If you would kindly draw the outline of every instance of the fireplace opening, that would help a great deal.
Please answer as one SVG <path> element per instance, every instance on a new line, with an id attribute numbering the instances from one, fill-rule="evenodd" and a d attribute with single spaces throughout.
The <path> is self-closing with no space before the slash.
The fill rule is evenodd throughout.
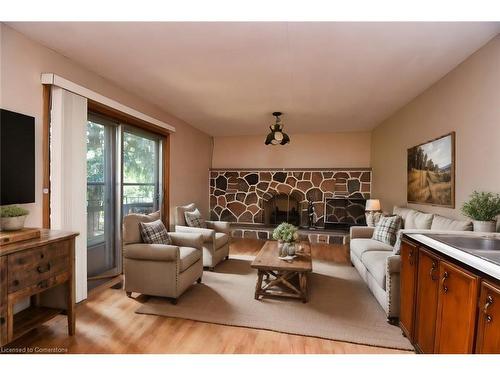
<path id="1" fill-rule="evenodd" d="M 291 195 L 285 194 L 278 194 L 264 202 L 264 223 L 267 225 L 278 225 L 285 222 L 298 226 L 301 224 L 300 209 L 300 202 Z"/>

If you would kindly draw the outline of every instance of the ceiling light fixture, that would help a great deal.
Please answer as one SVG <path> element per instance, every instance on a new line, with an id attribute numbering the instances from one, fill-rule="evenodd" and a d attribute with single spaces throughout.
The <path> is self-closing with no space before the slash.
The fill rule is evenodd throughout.
<path id="1" fill-rule="evenodd" d="M 281 144 L 279 145 L 284 145 L 290 142 L 289 136 L 285 133 L 283 131 L 284 126 L 281 122 L 280 116 L 283 114 L 280 112 L 273 112 L 273 116 L 275 116 L 276 120 L 275 124 L 271 125 L 270 128 L 271 132 L 267 136 L 265 142 L 266 145 L 276 145 Z"/>

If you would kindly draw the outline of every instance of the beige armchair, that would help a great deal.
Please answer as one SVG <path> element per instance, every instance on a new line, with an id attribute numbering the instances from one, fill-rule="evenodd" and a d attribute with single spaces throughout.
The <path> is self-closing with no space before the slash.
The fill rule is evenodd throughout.
<path id="1" fill-rule="evenodd" d="M 190 227 L 186 225 L 184 212 L 196 210 L 196 204 L 192 203 L 185 206 L 177 206 L 175 213 L 175 231 L 181 233 L 200 233 L 203 237 L 203 266 L 209 268 L 209 270 L 213 271 L 215 266 L 223 260 L 229 258 L 230 227 L 230 223 L 221 221 L 206 221 L 207 228 L 200 228 Z"/>
<path id="2" fill-rule="evenodd" d="M 139 222 L 150 222 L 158 219 L 160 214 L 154 213 L 150 215 L 131 214 L 124 217 L 123 234 L 123 258 L 126 295 L 130 297 L 133 292 L 149 295 L 171 298 L 173 304 L 177 303 L 177 298 L 196 281 L 200 283 L 202 278 L 203 268 L 202 254 L 203 238 L 201 234 L 191 233 L 169 233 L 173 245 L 153 244 L 142 243 L 139 227 Z"/>

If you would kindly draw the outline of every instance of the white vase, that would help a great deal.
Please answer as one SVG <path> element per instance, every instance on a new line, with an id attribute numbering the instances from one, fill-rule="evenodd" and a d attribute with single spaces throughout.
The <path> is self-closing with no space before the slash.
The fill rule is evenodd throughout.
<path id="1" fill-rule="evenodd" d="M 6 217 L 0 218 L 0 229 L 4 231 L 13 231 L 22 229 L 24 227 L 24 223 L 27 216 L 28 215 L 23 215 L 25 216 L 10 217 Z"/>
<path id="2" fill-rule="evenodd" d="M 296 252 L 296 244 L 293 242 L 289 243 L 285 243 L 284 246 L 284 253 L 289 256 L 294 256 Z"/>
<path id="3" fill-rule="evenodd" d="M 478 221 L 474 220 L 473 223 L 473 227 L 475 232 L 496 232 L 496 221 Z"/>

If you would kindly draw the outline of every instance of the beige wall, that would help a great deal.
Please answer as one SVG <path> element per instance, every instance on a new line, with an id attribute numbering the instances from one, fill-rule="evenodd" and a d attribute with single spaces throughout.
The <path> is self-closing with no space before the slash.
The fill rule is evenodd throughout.
<path id="1" fill-rule="evenodd" d="M 121 89 L 98 75 L 83 68 L 76 63 L 57 53 L 41 45 L 30 40 L 7 26 L 1 24 L 1 88 L 0 95 L 2 108 L 30 115 L 35 117 L 36 137 L 37 172 L 36 177 L 36 204 L 25 205 L 31 212 L 26 225 L 40 226 L 42 222 L 41 209 L 42 194 L 41 129 L 42 101 L 42 87 L 39 76 L 44 72 L 54 73 L 176 127 L 177 132 L 171 137 L 171 167 L 170 202 L 171 206 L 194 201 L 201 207 L 204 212 L 208 212 L 208 183 L 207 172 L 211 162 L 212 145 L 211 137 L 163 111 L 157 107 L 138 97 Z"/>
<path id="2" fill-rule="evenodd" d="M 353 132 L 348 133 L 300 134 L 290 134 L 291 142 L 284 146 L 273 146 L 264 144 L 265 134 L 257 136 L 214 137 L 213 168 L 315 168 L 370 167 L 370 144 L 371 140 L 369 132 Z"/>
<path id="3" fill-rule="evenodd" d="M 500 192 L 500 35 L 491 41 L 438 82 L 376 128 L 372 134 L 373 197 L 382 199 L 382 209 L 391 211 L 393 205 L 406 205 L 406 153 L 408 148 L 452 131 L 456 131 L 456 208 L 452 209 L 410 204 L 411 207 L 452 217 L 461 217 L 460 208 L 462 204 L 473 190 L 482 190 Z"/>

